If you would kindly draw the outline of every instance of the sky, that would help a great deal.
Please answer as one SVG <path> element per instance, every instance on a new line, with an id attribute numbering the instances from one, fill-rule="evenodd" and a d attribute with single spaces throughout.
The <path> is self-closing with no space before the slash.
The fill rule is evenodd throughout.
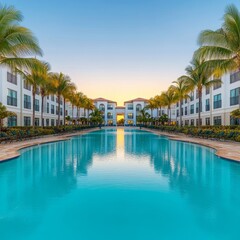
<path id="1" fill-rule="evenodd" d="M 202 30 L 209 29 L 215 30 L 221 26 L 224 10 L 228 4 L 235 4 L 240 10 L 240 1 L 212 0 L 4 0 L 1 4 L 14 6 L 21 11 L 24 16 L 23 25 L 30 28 L 39 41 L 44 53 L 43 59 L 49 62 L 53 72 L 62 72 L 69 75 L 80 91 L 92 98 L 102 97 L 119 102 L 118 105 L 123 105 L 123 102 L 138 97 L 149 98 L 161 93 L 179 77 L 185 73 L 185 69 L 192 57 L 193 53 L 197 48 L 197 37 Z"/>

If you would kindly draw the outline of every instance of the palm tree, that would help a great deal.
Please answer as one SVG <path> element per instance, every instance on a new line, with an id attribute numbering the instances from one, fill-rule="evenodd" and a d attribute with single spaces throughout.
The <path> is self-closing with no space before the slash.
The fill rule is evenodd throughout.
<path id="1" fill-rule="evenodd" d="M 205 30 L 200 33 L 198 41 L 201 47 L 196 51 L 196 55 L 207 60 L 207 64 L 211 67 L 213 67 L 216 69 L 215 74 L 218 74 L 220 76 L 225 73 L 240 70 L 240 13 L 237 8 L 233 5 L 228 5 L 225 11 L 221 28 L 214 31 L 212 30 Z M 239 109 L 240 107 L 240 96 L 239 98 Z"/>
<path id="2" fill-rule="evenodd" d="M 1 131 L 3 123 L 3 120 L 8 117 L 12 116 L 16 116 L 17 115 L 13 112 L 9 111 L 8 112 L 6 106 L 4 106 L 0 101 L 0 131 Z"/>
<path id="3" fill-rule="evenodd" d="M 158 113 L 157 114 L 158 117 L 162 115 L 162 110 L 161 112 L 163 105 L 164 107 L 164 103 L 162 95 L 156 95 L 154 98 L 155 104 L 157 108 Z M 160 113 L 159 115 L 159 111 L 160 109 Z"/>
<path id="4" fill-rule="evenodd" d="M 150 109 L 151 111 L 151 117 L 153 117 L 153 110 L 157 107 L 156 102 L 154 99 L 155 98 L 150 98 L 147 105 L 146 104 L 146 109 Z"/>
<path id="5" fill-rule="evenodd" d="M 16 71 L 21 75 L 22 75 L 23 79 L 32 85 L 32 95 L 33 99 L 32 114 L 32 126 L 35 127 L 35 107 L 36 98 L 35 100 L 37 89 L 38 87 L 43 86 L 46 82 L 48 77 L 47 76 L 48 73 L 47 72 L 50 68 L 49 64 L 45 62 L 35 61 L 31 68 L 28 72 L 17 69 Z"/>
<path id="6" fill-rule="evenodd" d="M 86 108 L 88 112 L 87 116 L 88 114 L 87 120 L 88 118 L 88 122 L 89 120 L 89 111 L 94 109 L 95 107 L 92 99 L 88 98 L 86 98 L 85 103 L 84 107 L 85 105 L 85 110 Z"/>
<path id="7" fill-rule="evenodd" d="M 236 109 L 231 112 L 231 116 L 236 119 L 240 120 L 240 109 Z M 240 121 L 239 120 L 239 122 L 240 122 Z"/>
<path id="8" fill-rule="evenodd" d="M 66 101 L 71 101 L 71 98 L 74 92 L 76 91 L 76 87 L 74 83 L 69 83 L 65 89 L 62 94 L 63 98 L 63 109 L 64 107 L 63 111 L 64 125 L 66 124 Z"/>
<path id="9" fill-rule="evenodd" d="M 178 99 L 177 100 L 177 96 L 175 92 L 170 86 L 169 89 L 166 91 L 162 93 L 162 96 L 165 107 L 166 105 L 168 109 L 168 122 L 170 125 L 171 121 L 171 108 L 172 104 L 176 103 Z"/>
<path id="10" fill-rule="evenodd" d="M 95 124 L 100 124 L 100 126 L 103 122 L 102 113 L 99 109 L 95 108 L 90 115 L 90 121 Z"/>
<path id="11" fill-rule="evenodd" d="M 70 83 L 71 85 L 71 81 L 69 76 L 65 75 L 61 72 L 59 73 L 52 73 L 50 74 L 50 78 L 53 84 L 53 90 L 55 93 L 57 97 L 58 101 L 58 121 L 57 126 L 61 125 L 60 124 L 60 100 L 64 93 L 66 89 L 66 87 L 67 89 Z"/>
<path id="12" fill-rule="evenodd" d="M 0 6 L 0 64 L 10 66 L 12 69 L 25 67 L 26 68 L 32 67 L 35 61 L 35 58 L 25 58 L 30 55 L 36 56 L 37 55 L 42 55 L 42 51 L 39 46 L 37 40 L 34 36 L 30 30 L 20 25 L 23 19 L 21 12 L 17 10 L 12 6 Z"/>
<path id="13" fill-rule="evenodd" d="M 137 122 L 139 122 L 143 124 L 147 122 L 150 118 L 150 114 L 146 111 L 147 109 L 147 107 L 145 107 L 139 111 L 140 115 L 137 116 Z"/>
<path id="14" fill-rule="evenodd" d="M 178 98 L 179 102 L 179 110 L 180 122 L 180 126 L 182 126 L 182 106 L 183 100 L 189 98 L 189 96 L 188 94 L 190 90 L 184 79 L 178 79 L 177 81 L 173 81 L 173 83 L 176 85 L 172 85 L 170 86 L 175 93 L 177 98 Z"/>
<path id="15" fill-rule="evenodd" d="M 208 67 L 205 63 L 204 59 L 199 59 L 199 58 L 195 56 L 191 62 L 191 66 L 190 64 L 186 69 L 186 75 L 181 76 L 178 81 L 184 81 L 186 85 L 187 89 L 192 90 L 196 88 L 199 96 L 199 100 L 198 123 L 198 128 L 201 124 L 200 122 L 201 120 L 202 98 L 202 96 L 203 87 L 210 87 L 215 84 L 216 84 L 222 81 L 220 79 L 216 79 L 210 80 L 211 76 L 213 76 L 215 70 L 212 68 Z"/>

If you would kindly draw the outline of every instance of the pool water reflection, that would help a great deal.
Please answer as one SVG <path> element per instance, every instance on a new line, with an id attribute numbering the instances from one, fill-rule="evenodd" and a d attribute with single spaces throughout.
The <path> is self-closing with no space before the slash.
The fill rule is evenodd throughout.
<path id="1" fill-rule="evenodd" d="M 14 160 L 0 164 L 0 239 L 44 239 L 119 240 L 198 239 L 240 239 L 238 224 L 240 217 L 240 164 L 221 159 L 214 155 L 214 150 L 202 146 L 169 140 L 165 137 L 158 136 L 144 131 L 125 129 L 110 129 L 98 131 L 75 137 L 68 141 L 52 143 L 29 148 L 21 151 L 21 156 Z"/>

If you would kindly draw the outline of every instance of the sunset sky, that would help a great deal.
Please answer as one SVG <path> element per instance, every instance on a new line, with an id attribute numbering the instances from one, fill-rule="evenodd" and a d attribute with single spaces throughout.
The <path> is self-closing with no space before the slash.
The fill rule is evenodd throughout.
<path id="1" fill-rule="evenodd" d="M 69 75 L 80 91 L 84 92 L 90 98 L 104 97 L 117 101 L 120 106 L 126 100 L 138 97 L 149 98 L 166 90 L 169 85 L 181 75 L 191 59 L 193 51 L 197 48 L 197 37 L 200 31 L 206 29 L 215 29 L 220 27 L 224 10 L 227 4 L 233 3 L 240 8 L 240 1 L 207 0 L 104 0 L 15 0 L 8 0 L 1 3 L 12 5 L 21 10 L 25 18 L 23 24 L 31 29 L 37 37 L 44 52 L 44 59 L 50 63 L 53 71 L 62 72 Z"/>

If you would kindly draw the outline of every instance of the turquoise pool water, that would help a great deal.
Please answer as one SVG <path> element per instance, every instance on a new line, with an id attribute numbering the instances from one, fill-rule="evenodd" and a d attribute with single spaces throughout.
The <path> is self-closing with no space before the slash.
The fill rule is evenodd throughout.
<path id="1" fill-rule="evenodd" d="M 21 151 L 21 156 L 14 160 L 0 164 L 0 240 L 22 239 L 26 240 L 61 239 L 96 240 L 145 240 L 178 239 L 240 239 L 239 223 L 240 219 L 240 164 L 220 159 L 214 155 L 214 150 L 196 145 L 173 141 L 144 131 L 120 129 L 116 130 L 103 130 L 76 137 L 68 141 L 54 143 L 32 147 Z"/>

